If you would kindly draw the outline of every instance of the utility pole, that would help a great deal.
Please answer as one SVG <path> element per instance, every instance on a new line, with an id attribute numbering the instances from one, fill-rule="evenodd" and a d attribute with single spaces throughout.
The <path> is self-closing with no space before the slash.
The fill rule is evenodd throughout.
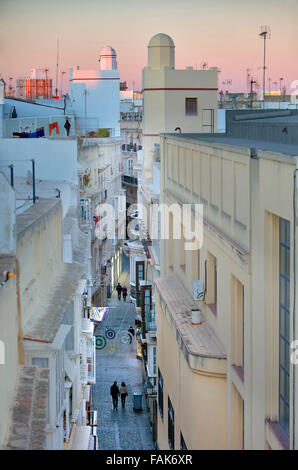
<path id="1" fill-rule="evenodd" d="M 266 70 L 266 40 L 271 38 L 271 30 L 269 26 L 261 26 L 261 32 L 259 35 L 264 41 L 264 51 L 263 70 L 263 109 L 265 109 L 265 86 L 266 80 L 265 82 Z"/>

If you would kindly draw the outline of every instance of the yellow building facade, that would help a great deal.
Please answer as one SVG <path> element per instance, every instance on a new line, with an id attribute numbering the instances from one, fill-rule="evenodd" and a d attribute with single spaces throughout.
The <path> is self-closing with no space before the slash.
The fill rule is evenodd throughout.
<path id="1" fill-rule="evenodd" d="M 203 243 L 200 249 L 185 251 L 185 236 L 175 240 L 173 229 L 174 215 L 169 215 L 169 239 L 161 242 L 161 278 L 156 281 L 157 327 L 157 353 L 159 393 L 158 432 L 158 445 L 160 449 L 280 449 L 293 448 L 293 365 L 289 362 L 290 344 L 293 339 L 293 306 L 294 298 L 293 261 L 294 257 L 293 218 L 294 175 L 296 163 L 294 146 L 245 140 L 224 135 L 188 134 L 163 134 L 161 138 L 161 202 L 170 205 L 203 204 Z M 193 300 L 192 280 L 202 280 L 204 288 L 204 301 Z M 201 310 L 201 324 L 192 324 L 192 309 Z"/>

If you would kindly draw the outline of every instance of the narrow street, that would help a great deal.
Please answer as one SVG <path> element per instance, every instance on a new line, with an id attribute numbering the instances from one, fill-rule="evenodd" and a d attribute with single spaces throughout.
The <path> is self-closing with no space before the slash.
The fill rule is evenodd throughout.
<path id="1" fill-rule="evenodd" d="M 129 301 L 118 300 L 117 294 L 115 290 L 109 302 L 110 310 L 108 316 L 101 326 L 97 327 L 96 336 L 100 335 L 105 336 L 106 329 L 111 328 L 117 334 L 113 340 L 107 340 L 104 348 L 96 351 L 96 383 L 93 387 L 92 393 L 93 405 L 98 414 L 98 444 L 100 450 L 149 450 L 154 449 L 145 400 L 143 395 L 143 411 L 133 411 L 133 392 L 143 392 L 142 371 L 142 362 L 136 358 L 136 342 L 134 338 L 131 344 L 127 343 L 127 330 L 131 324 L 135 329 L 135 309 L 133 304 Z M 113 410 L 110 387 L 116 380 L 120 388 L 122 380 L 126 383 L 128 390 L 125 409 L 122 409 L 120 398 L 118 404 L 118 410 Z M 123 260 L 123 272 L 120 278 L 120 284 L 129 287 L 129 260 L 124 255 Z"/>

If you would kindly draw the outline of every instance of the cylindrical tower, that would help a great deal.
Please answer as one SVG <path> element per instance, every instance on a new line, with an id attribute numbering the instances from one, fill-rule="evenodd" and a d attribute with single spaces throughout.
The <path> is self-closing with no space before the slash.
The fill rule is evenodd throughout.
<path id="1" fill-rule="evenodd" d="M 151 38 L 149 42 L 148 49 L 148 67 L 155 69 L 159 69 L 163 67 L 175 68 L 175 46 L 173 41 L 171 37 L 163 33 L 159 33 Z"/>
<path id="2" fill-rule="evenodd" d="M 102 50 L 99 57 L 100 67 L 101 65 L 101 70 L 117 70 L 117 56 L 115 50 L 110 46 L 105 46 Z"/>

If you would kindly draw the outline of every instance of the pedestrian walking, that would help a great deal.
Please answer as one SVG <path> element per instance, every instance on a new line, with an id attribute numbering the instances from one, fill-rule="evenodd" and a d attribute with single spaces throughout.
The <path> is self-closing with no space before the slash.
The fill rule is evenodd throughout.
<path id="1" fill-rule="evenodd" d="M 118 398 L 120 393 L 119 389 L 117 385 L 117 381 L 114 381 L 114 382 L 110 389 L 110 395 L 111 393 L 114 409 L 117 409 L 118 405 Z"/>
<path id="2" fill-rule="evenodd" d="M 128 331 L 130 334 L 130 345 L 132 342 L 132 337 L 134 337 L 135 333 L 134 329 L 131 325 L 128 330 Z"/>
<path id="3" fill-rule="evenodd" d="M 122 287 L 122 294 L 124 302 L 126 302 L 127 293 L 127 289 L 125 285 Z"/>
<path id="4" fill-rule="evenodd" d="M 119 281 L 116 287 L 116 288 L 118 295 L 118 300 L 121 300 L 121 296 L 122 288 L 121 283 L 120 285 Z"/>
<path id="5" fill-rule="evenodd" d="M 125 382 L 122 382 L 121 385 L 120 390 L 120 394 L 121 398 L 122 408 L 126 407 L 125 406 L 125 401 L 128 394 L 128 392 Z"/>

